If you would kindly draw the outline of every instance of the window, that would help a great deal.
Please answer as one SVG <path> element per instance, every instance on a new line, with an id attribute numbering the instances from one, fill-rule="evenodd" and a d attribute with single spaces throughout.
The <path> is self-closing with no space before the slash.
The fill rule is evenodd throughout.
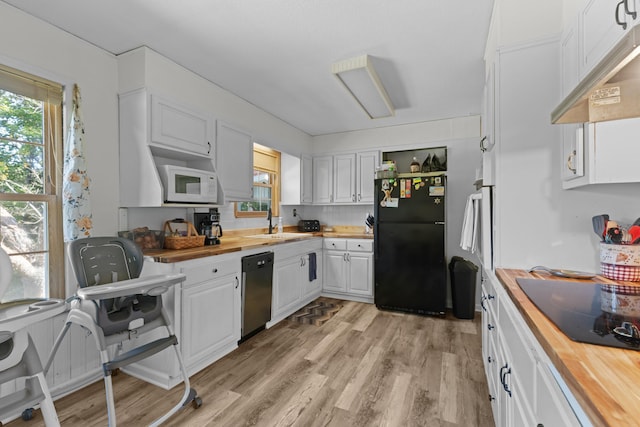
<path id="1" fill-rule="evenodd" d="M 62 86 L 7 67 L 0 66 L 0 245 L 9 254 L 13 269 L 12 280 L 4 296 L 0 295 L 3 301 L 27 298 L 64 297 L 64 273 L 60 190 L 62 159 Z"/>
<path id="2" fill-rule="evenodd" d="M 280 152 L 254 143 L 253 155 L 254 159 L 253 184 L 253 196 L 251 201 L 239 202 L 235 203 L 235 217 L 266 217 L 268 209 L 271 208 L 273 216 L 278 216 L 280 193 Z"/>

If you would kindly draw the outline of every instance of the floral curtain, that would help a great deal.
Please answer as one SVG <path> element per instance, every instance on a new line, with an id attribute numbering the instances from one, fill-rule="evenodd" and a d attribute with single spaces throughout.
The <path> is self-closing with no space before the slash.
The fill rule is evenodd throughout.
<path id="1" fill-rule="evenodd" d="M 81 97 L 78 86 L 74 84 L 73 93 L 71 120 L 65 146 L 63 177 L 63 213 L 64 237 L 65 243 L 79 238 L 90 237 L 92 228 L 92 215 L 90 201 L 90 180 L 87 170 L 84 154 L 84 127 L 81 119 L 80 108 Z"/>

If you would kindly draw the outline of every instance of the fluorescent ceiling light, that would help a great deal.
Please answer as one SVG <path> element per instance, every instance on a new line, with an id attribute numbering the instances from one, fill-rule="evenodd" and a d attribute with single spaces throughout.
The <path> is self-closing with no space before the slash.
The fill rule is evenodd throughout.
<path id="1" fill-rule="evenodd" d="M 332 72 L 342 83 L 368 115 L 371 119 L 393 116 L 395 112 L 392 103 L 377 74 L 375 71 L 368 55 L 363 55 L 358 57 L 338 62 L 332 65 Z"/>

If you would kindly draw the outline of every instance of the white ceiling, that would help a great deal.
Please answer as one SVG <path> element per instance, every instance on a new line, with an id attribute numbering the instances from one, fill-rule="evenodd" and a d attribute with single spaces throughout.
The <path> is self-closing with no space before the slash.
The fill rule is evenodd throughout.
<path id="1" fill-rule="evenodd" d="M 493 0 L 118 0 L 104 1 L 70 0 L 3 0 L 115 55 L 145 45 L 310 135 L 318 135 L 479 114 L 484 76 L 483 56 Z M 396 117 L 370 120 L 331 73 L 331 63 L 369 53 L 396 109 Z"/>

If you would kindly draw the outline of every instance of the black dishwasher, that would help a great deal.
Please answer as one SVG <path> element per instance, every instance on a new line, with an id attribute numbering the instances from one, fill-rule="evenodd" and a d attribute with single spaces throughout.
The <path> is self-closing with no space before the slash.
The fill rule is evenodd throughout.
<path id="1" fill-rule="evenodd" d="M 242 311 L 241 342 L 249 338 L 265 328 L 266 323 L 271 320 L 272 290 L 272 283 L 274 256 L 273 252 L 264 252 L 258 254 L 242 257 Z"/>

